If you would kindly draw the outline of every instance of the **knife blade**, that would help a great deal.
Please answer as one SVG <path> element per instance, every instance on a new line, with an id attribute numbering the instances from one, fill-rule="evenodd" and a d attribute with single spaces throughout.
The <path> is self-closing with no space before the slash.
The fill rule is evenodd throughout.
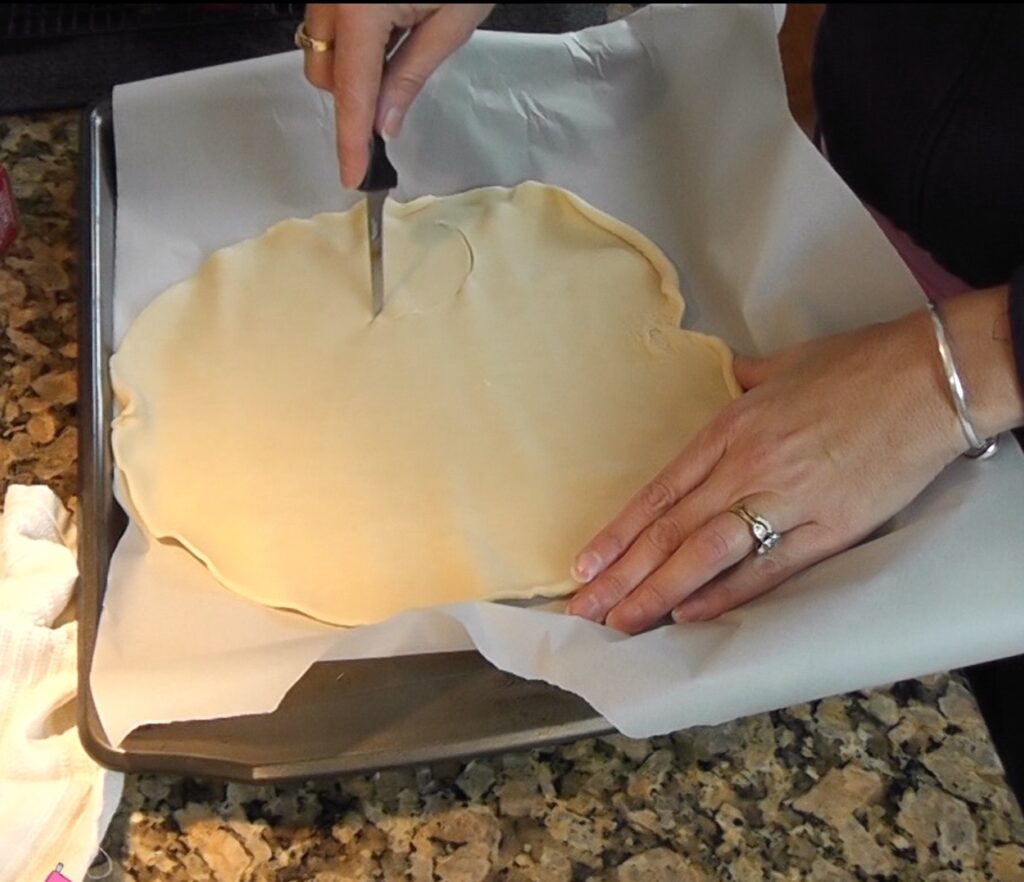
<path id="1" fill-rule="evenodd" d="M 367 236 L 369 248 L 372 317 L 379 315 L 383 307 L 384 297 L 384 271 L 383 220 L 385 200 L 390 190 L 397 185 L 397 173 L 387 157 L 384 141 L 378 134 L 374 134 L 370 147 L 370 159 L 366 176 L 357 189 L 366 193 Z"/>
<path id="2" fill-rule="evenodd" d="M 369 244 L 370 272 L 372 296 L 371 300 L 373 317 L 377 316 L 383 309 L 383 237 L 382 233 L 383 223 L 383 209 L 387 190 L 378 190 L 367 193 L 367 232 Z"/>

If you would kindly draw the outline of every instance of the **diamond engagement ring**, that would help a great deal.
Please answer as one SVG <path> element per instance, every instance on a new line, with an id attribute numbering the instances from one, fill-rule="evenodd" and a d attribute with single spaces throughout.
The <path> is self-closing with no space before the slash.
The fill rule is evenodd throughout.
<path id="1" fill-rule="evenodd" d="M 730 512 L 738 516 L 749 526 L 751 533 L 757 544 L 756 551 L 759 555 L 768 552 L 777 545 L 781 537 L 779 533 L 775 532 L 767 519 L 754 513 L 741 503 L 731 508 Z"/>

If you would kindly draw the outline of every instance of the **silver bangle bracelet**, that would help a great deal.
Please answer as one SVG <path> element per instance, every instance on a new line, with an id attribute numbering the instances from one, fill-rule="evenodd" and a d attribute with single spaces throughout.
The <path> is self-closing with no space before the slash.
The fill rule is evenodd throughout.
<path id="1" fill-rule="evenodd" d="M 995 436 L 982 441 L 973 426 L 963 384 L 955 363 L 942 318 L 935 304 L 929 300 L 928 306 L 934 329 L 940 356 L 953 401 L 963 433 L 971 448 L 963 456 L 974 459 L 984 459 L 994 454 L 998 445 L 998 440 Z"/>

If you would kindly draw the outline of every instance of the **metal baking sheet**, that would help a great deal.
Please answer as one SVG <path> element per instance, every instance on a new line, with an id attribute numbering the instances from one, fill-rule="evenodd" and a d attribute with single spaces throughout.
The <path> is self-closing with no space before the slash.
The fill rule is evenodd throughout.
<path id="1" fill-rule="evenodd" d="M 80 307 L 80 499 L 81 503 L 79 619 L 79 731 L 85 748 L 101 765 L 124 771 L 214 776 L 243 781 L 280 781 L 348 773 L 524 749 L 613 731 L 611 726 L 579 697 L 544 683 L 523 680 L 496 669 L 475 651 L 315 664 L 289 692 L 274 713 L 144 726 L 132 732 L 119 749 L 111 745 L 101 726 L 90 688 L 91 663 L 111 555 L 128 521 L 112 493 L 113 466 L 109 429 L 114 410 L 107 365 L 112 351 L 112 320 L 116 175 L 111 101 L 107 99 L 84 113 L 82 133 L 82 287 Z"/>

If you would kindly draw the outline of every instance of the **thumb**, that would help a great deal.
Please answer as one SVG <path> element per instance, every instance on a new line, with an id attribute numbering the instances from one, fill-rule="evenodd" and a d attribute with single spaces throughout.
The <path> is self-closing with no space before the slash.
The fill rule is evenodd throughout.
<path id="1" fill-rule="evenodd" d="M 408 109 L 431 75 L 443 61 L 467 40 L 477 25 L 487 14 L 490 8 L 488 4 L 451 4 L 444 6 L 412 29 L 407 37 L 389 61 L 383 79 L 377 109 L 376 128 L 387 141 L 397 136 Z"/>
<path id="2" fill-rule="evenodd" d="M 733 364 L 733 368 L 736 378 L 743 390 L 747 391 L 761 384 L 767 379 L 771 372 L 772 359 L 766 358 L 747 357 L 736 355 Z"/>

